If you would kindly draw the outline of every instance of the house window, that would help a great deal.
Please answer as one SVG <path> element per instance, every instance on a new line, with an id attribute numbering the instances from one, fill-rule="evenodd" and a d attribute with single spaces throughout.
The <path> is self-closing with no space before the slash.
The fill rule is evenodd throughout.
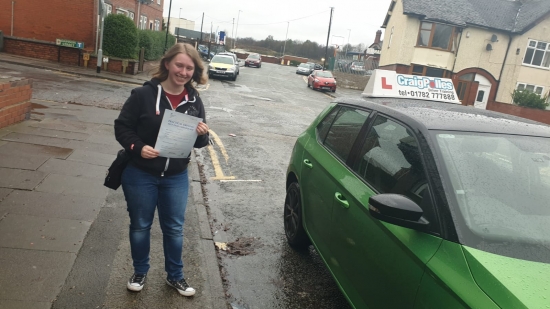
<path id="1" fill-rule="evenodd" d="M 455 28 L 451 26 L 429 22 L 422 22 L 420 28 L 418 37 L 417 46 L 421 46 L 426 47 L 437 49 L 449 50 L 454 51 L 454 45 L 452 41 L 454 37 Z"/>
<path id="2" fill-rule="evenodd" d="M 161 0 L 157 0 L 157 4 L 160 5 L 161 5 Z"/>
<path id="3" fill-rule="evenodd" d="M 518 83 L 516 89 L 516 90 L 521 91 L 527 90 L 528 91 L 541 95 L 543 94 L 544 88 L 543 86 L 531 85 L 533 84 Z"/>
<path id="4" fill-rule="evenodd" d="M 136 15 L 132 12 L 129 12 L 129 18 L 133 20 L 134 20 L 135 16 Z"/>
<path id="5" fill-rule="evenodd" d="M 451 72 L 441 69 L 440 69 L 429 67 L 418 65 L 413 65 L 411 69 L 411 75 L 426 76 L 433 77 L 446 78 L 450 78 L 451 76 Z"/>
<path id="6" fill-rule="evenodd" d="M 118 14 L 128 16 L 128 11 L 118 8 L 116 10 L 117 15 Z"/>
<path id="7" fill-rule="evenodd" d="M 105 5 L 106 9 L 106 13 L 105 15 L 111 14 L 112 12 L 112 6 L 113 5 L 109 4 L 106 3 Z"/>
<path id="8" fill-rule="evenodd" d="M 546 68 L 550 68 L 550 43 L 540 41 L 530 40 L 529 41 L 523 62 L 524 64 L 529 65 Z"/>
<path id="9" fill-rule="evenodd" d="M 149 30 L 153 30 L 153 22 L 150 22 L 149 25 Z"/>
<path id="10" fill-rule="evenodd" d="M 154 29 L 155 31 L 159 31 L 161 30 L 160 27 L 160 22 L 159 20 L 155 20 Z"/>
<path id="11" fill-rule="evenodd" d="M 139 28 L 143 30 L 146 29 L 147 29 L 147 17 L 143 15 L 141 15 L 140 18 L 140 26 Z"/>

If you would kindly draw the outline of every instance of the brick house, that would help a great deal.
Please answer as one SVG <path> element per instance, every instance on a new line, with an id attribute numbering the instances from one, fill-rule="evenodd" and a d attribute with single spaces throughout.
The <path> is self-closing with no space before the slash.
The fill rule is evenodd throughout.
<path id="1" fill-rule="evenodd" d="M 526 0 L 391 0 L 389 9 L 383 25 L 386 29 L 380 62 L 380 68 L 392 70 L 405 74 L 452 78 L 459 96 L 463 104 L 484 108 L 491 102 L 511 103 L 511 94 L 514 89 L 522 90 L 526 89 L 544 95 L 550 91 L 550 31 L 550 1 Z"/>
<path id="2" fill-rule="evenodd" d="M 56 39 L 62 39 L 80 42 L 84 43 L 83 50 L 93 53 L 96 49 L 98 22 L 98 0 L 51 0 L 47 1 L 25 0 L 12 1 L 8 0 L 0 0 L 0 29 L 4 36 L 4 52 L 80 66 L 82 50 L 76 48 L 66 47 L 56 45 Z M 162 30 L 162 17 L 164 0 L 105 0 L 108 14 L 123 14 L 133 19 L 137 27 L 141 29 Z"/>

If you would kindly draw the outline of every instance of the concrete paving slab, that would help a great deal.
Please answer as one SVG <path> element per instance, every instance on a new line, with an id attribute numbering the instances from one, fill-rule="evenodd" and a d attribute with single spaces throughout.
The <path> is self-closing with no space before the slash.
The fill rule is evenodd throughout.
<path id="1" fill-rule="evenodd" d="M 58 174 L 71 176 L 91 178 L 98 179 L 104 179 L 106 174 L 107 169 L 106 167 L 68 160 L 63 160 L 52 158 L 46 162 L 38 168 L 38 170 L 47 173 L 54 173 Z"/>
<path id="2" fill-rule="evenodd" d="M 0 155 L 5 155 L 7 154 L 32 156 L 45 157 L 50 157 L 62 159 L 66 159 L 70 155 L 72 154 L 73 150 L 68 148 L 49 146 L 29 144 L 13 142 L 6 142 L 3 146 L 0 140 Z"/>
<path id="3" fill-rule="evenodd" d="M 90 226 L 91 222 L 80 220 L 59 219 L 26 215 L 12 214 L 8 214 L 0 223 L 0 247 L 5 248 L 12 248 L 51 251 L 70 252 L 77 253 Z"/>
<path id="4" fill-rule="evenodd" d="M 30 215 L 42 217 L 66 219 L 93 221 L 106 201 L 100 197 L 87 197 L 71 195 L 62 195 L 54 193 L 45 192 L 14 190 L 10 190 L 11 194 L 7 195 L 3 200 L 1 197 L 3 188 L 0 191 L 0 213 L 6 213 L 24 215 Z"/>
<path id="5" fill-rule="evenodd" d="M 23 126 L 12 129 L 12 132 L 49 137 L 60 138 L 72 140 L 85 140 L 89 138 L 90 134 L 85 133 L 65 131 L 52 129 L 32 127 L 33 126 Z"/>
<path id="6" fill-rule="evenodd" d="M 80 150 L 77 149 L 66 159 L 69 160 L 97 165 L 109 167 L 112 163 L 116 157 L 116 153 L 112 154 L 113 155 L 104 154 L 96 152 Z"/>
<path id="7" fill-rule="evenodd" d="M 38 302 L 19 300 L 4 300 L 0 299 L 0 308 L 19 309 L 50 309 L 52 304 L 51 302 Z"/>
<path id="8" fill-rule="evenodd" d="M 43 308 L 41 303 L 51 303 L 59 292 L 63 283 L 73 264 L 76 257 L 75 253 L 65 252 L 58 252 L 5 248 L 0 249 L 0 272 L 2 275 L 0 278 L 0 304 L 4 303 L 13 304 L 30 303 L 32 306 L 20 308 L 35 308 L 39 309 Z M 19 308 L 17 307 L 8 307 L 0 306 L 2 308 Z M 33 302 L 42 302 L 39 304 Z"/>
<path id="9" fill-rule="evenodd" d="M 78 177 L 58 174 L 49 174 L 35 190 L 41 192 L 47 192 L 60 194 L 100 198 L 105 198 L 110 190 L 104 186 L 102 180 L 95 178 Z"/>
<path id="10" fill-rule="evenodd" d="M 12 189 L 0 188 L 0 202 L 6 198 L 9 194 L 13 192 L 13 190 Z"/>
<path id="11" fill-rule="evenodd" d="M 32 123 L 31 126 L 39 128 L 45 128 L 65 131 L 72 132 L 86 133 L 90 129 L 92 129 L 97 126 L 94 124 L 89 124 L 78 121 L 73 121 L 65 119 L 47 118 L 39 122 Z"/>
<path id="12" fill-rule="evenodd" d="M 16 169 L 0 168 L 0 187 L 13 189 L 32 190 L 45 178 L 47 174 L 42 172 L 35 171 L 31 171 Z"/>
<path id="13" fill-rule="evenodd" d="M 109 145 L 119 145 L 119 144 L 115 137 L 114 133 L 108 136 L 102 135 L 95 135 L 91 136 L 89 139 L 85 140 L 92 143 L 100 144 Z"/>
<path id="14" fill-rule="evenodd" d="M 0 167 L 12 168 L 13 169 L 36 170 L 49 159 L 47 158 L 49 157 L 28 156 L 23 155 L 19 154 L 20 155 L 10 154 L 5 154 L 1 156 Z"/>
<path id="15" fill-rule="evenodd" d="M 100 144 L 87 141 L 78 141 L 74 140 L 69 142 L 66 147 L 77 150 L 93 151 L 94 152 L 112 155 L 116 155 L 122 147 L 116 141 L 113 135 L 113 142 L 109 144 Z"/>
<path id="16" fill-rule="evenodd" d="M 15 142 L 32 144 L 52 146 L 61 147 L 65 145 L 69 142 L 69 139 L 41 136 L 30 134 L 26 134 L 13 132 L 3 137 L 2 136 L 2 140 Z"/>

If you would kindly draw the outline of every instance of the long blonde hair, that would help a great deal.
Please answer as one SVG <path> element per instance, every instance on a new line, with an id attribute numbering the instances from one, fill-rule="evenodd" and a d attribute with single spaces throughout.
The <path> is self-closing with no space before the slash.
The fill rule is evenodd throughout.
<path id="1" fill-rule="evenodd" d="M 207 78 L 204 72 L 204 66 L 197 50 L 191 45 L 187 43 L 177 43 L 168 50 L 161 60 L 157 71 L 152 77 L 158 79 L 162 82 L 168 78 L 169 72 L 166 66 L 175 56 L 181 53 L 188 55 L 192 60 L 194 62 L 195 68 L 193 75 L 191 79 L 187 84 L 194 88 L 192 81 L 196 82 L 198 84 L 206 84 Z"/>

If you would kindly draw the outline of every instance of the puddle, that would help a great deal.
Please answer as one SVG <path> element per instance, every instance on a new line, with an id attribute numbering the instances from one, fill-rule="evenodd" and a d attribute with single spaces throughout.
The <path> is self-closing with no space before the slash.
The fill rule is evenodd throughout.
<path id="1" fill-rule="evenodd" d="M 263 243 L 260 243 L 259 238 L 249 237 L 240 237 L 242 238 L 237 238 L 237 240 L 233 242 L 226 243 L 227 248 L 226 253 L 233 255 L 245 256 L 249 255 L 254 254 L 256 249 L 263 247 Z"/>

